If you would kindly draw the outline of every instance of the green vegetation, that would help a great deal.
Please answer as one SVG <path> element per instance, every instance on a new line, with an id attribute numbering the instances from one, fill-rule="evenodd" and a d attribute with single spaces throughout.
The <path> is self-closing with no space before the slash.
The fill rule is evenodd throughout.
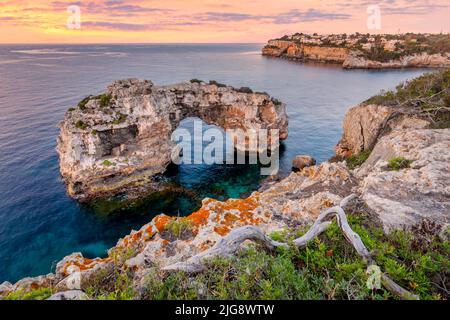
<path id="1" fill-rule="evenodd" d="M 68 111 L 71 112 L 75 111 L 75 108 L 69 108 Z"/>
<path id="2" fill-rule="evenodd" d="M 192 83 L 196 83 L 200 84 L 204 81 L 197 79 L 193 78 L 195 79 L 191 79 L 190 82 Z"/>
<path id="3" fill-rule="evenodd" d="M 126 121 L 127 117 L 127 115 L 125 114 L 123 114 L 119 112 L 115 115 L 117 115 L 116 119 L 113 122 L 113 124 L 118 125 Z"/>
<path id="4" fill-rule="evenodd" d="M 283 105 L 281 104 L 283 103 L 279 100 L 275 98 L 272 98 L 271 101 L 277 106 Z"/>
<path id="5" fill-rule="evenodd" d="M 189 220 L 185 218 L 181 218 L 179 217 L 173 220 L 172 220 L 166 224 L 164 230 L 168 235 L 171 240 L 173 240 L 191 236 L 192 235 L 193 223 Z"/>
<path id="6" fill-rule="evenodd" d="M 92 96 L 89 96 L 85 98 L 78 103 L 78 107 L 82 110 L 85 110 L 86 106 L 87 103 L 91 100 Z"/>
<path id="7" fill-rule="evenodd" d="M 106 161 L 105 159 L 102 163 L 103 166 L 111 166 L 114 164 L 112 162 L 106 159 Z"/>
<path id="8" fill-rule="evenodd" d="M 253 90 L 248 87 L 242 87 L 238 89 L 237 90 L 237 91 L 243 93 L 252 94 L 253 92 Z"/>
<path id="9" fill-rule="evenodd" d="M 360 166 L 367 160 L 370 155 L 371 152 L 368 150 L 363 150 L 363 151 L 356 155 L 348 156 L 350 157 L 346 158 L 347 167 L 351 170 L 352 170 Z"/>
<path id="10" fill-rule="evenodd" d="M 136 299 L 136 293 L 132 285 L 132 280 L 130 277 L 130 273 L 122 271 L 102 269 L 103 270 L 98 271 L 90 282 L 90 286 L 86 289 L 86 293 L 91 299 L 104 300 L 131 300 Z"/>
<path id="11" fill-rule="evenodd" d="M 396 157 L 390 160 L 389 161 L 389 167 L 390 169 L 395 171 L 399 171 L 400 169 L 409 168 L 412 161 L 404 158 L 405 157 Z"/>
<path id="12" fill-rule="evenodd" d="M 168 273 L 161 272 L 156 268 L 152 268 L 146 277 L 142 298 L 147 299 L 390 299 L 394 298 L 385 289 L 369 290 L 366 285 L 368 277 L 365 265 L 344 238 L 335 221 L 324 234 L 303 249 L 292 248 L 270 253 L 255 245 L 240 252 L 235 258 L 217 258 L 208 262 L 207 271 L 195 276 L 190 276 L 182 272 Z M 398 231 L 386 236 L 381 229 L 368 225 L 367 215 L 358 214 L 348 217 L 353 229 L 359 233 L 364 243 L 374 254 L 374 258 L 381 269 L 389 274 L 394 280 L 405 288 L 419 295 L 423 299 L 448 299 L 448 293 L 445 289 L 448 285 L 450 274 L 450 244 L 441 240 L 427 228 L 416 230 L 416 235 L 406 232 Z M 273 239 L 288 241 L 303 234 L 288 231 L 272 234 Z"/>
<path id="13" fill-rule="evenodd" d="M 88 125 L 81 120 L 78 120 L 75 124 L 76 127 L 80 129 L 85 130 L 88 128 Z"/>
<path id="14" fill-rule="evenodd" d="M 110 105 L 112 98 L 109 94 L 103 94 L 96 97 L 94 98 L 98 100 L 99 100 L 99 106 L 102 108 L 108 107 Z"/>
<path id="15" fill-rule="evenodd" d="M 364 104 L 373 104 L 389 106 L 408 109 L 418 114 L 427 115 L 426 119 L 431 120 L 434 128 L 450 128 L 450 68 L 433 73 L 429 73 L 402 84 L 398 85 L 395 91 L 391 91 L 383 92 L 365 101 Z"/>
<path id="16" fill-rule="evenodd" d="M 227 85 L 220 83 L 214 80 L 213 80 L 209 81 L 210 86 L 211 85 L 214 85 L 218 87 L 227 87 Z"/>
<path id="17" fill-rule="evenodd" d="M 26 292 L 23 290 L 18 290 L 11 293 L 4 298 L 4 300 L 44 300 L 50 297 L 53 293 L 52 289 L 48 288 L 38 288 L 40 289 L 35 289 L 28 292 Z"/>

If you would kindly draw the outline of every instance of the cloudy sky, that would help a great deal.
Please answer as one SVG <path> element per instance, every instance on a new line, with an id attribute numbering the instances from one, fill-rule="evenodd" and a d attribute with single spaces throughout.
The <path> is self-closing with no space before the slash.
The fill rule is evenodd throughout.
<path id="1" fill-rule="evenodd" d="M 355 31 L 377 33 L 418 32 L 450 32 L 450 0 L 273 0 L 89 0 L 67 1 L 29 0 L 0 0 L 0 43 L 128 43 L 209 42 L 213 43 L 234 42 L 265 42 L 267 39 L 297 32 L 337 33 L 342 32 L 351 33 Z M 366 20 L 374 18 L 373 5 L 379 6 L 381 29 L 368 29 Z M 80 10 L 80 29 L 68 29 L 68 19 L 72 28 L 77 26 L 77 19 L 73 20 L 68 10 L 71 5 Z"/>

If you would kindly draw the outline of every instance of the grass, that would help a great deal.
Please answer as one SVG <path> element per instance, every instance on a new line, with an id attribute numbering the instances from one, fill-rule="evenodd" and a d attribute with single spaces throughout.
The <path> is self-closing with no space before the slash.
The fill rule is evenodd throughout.
<path id="1" fill-rule="evenodd" d="M 412 161 L 407 159 L 403 157 L 396 157 L 394 158 L 389 160 L 388 162 L 388 166 L 390 169 L 394 171 L 398 171 L 402 169 L 409 168 Z"/>
<path id="2" fill-rule="evenodd" d="M 308 299 L 392 299 L 391 294 L 383 289 L 372 290 L 367 287 L 368 276 L 366 272 L 366 267 L 352 247 L 347 243 L 337 225 L 333 223 L 331 227 L 320 237 L 301 250 L 294 248 L 269 253 L 257 246 L 252 246 L 241 251 L 235 258 L 217 258 L 208 262 L 206 271 L 195 276 L 190 276 L 182 272 L 164 273 L 155 268 L 150 269 L 145 279 L 141 298 L 148 299 Z M 407 232 L 398 231 L 386 236 L 381 230 L 374 227 L 363 227 L 362 216 L 350 216 L 350 224 L 361 236 L 364 243 L 373 253 L 378 265 L 403 287 L 419 295 L 423 299 L 448 299 L 448 292 L 443 289 L 450 282 L 449 254 L 450 246 L 448 242 L 442 242 L 433 234 L 421 233 L 417 236 Z M 288 231 L 271 235 L 274 239 L 288 241 L 302 234 Z"/>
<path id="3" fill-rule="evenodd" d="M 181 218 L 179 217 L 173 220 L 172 220 L 165 225 L 164 230 L 169 236 L 172 240 L 177 239 L 183 238 L 184 236 L 188 236 L 192 234 L 193 225 L 192 221 L 189 220 L 185 218 Z"/>
<path id="4" fill-rule="evenodd" d="M 26 292 L 23 290 L 18 290 L 11 293 L 4 298 L 4 300 L 44 300 L 48 298 L 53 294 L 53 290 L 49 288 L 38 288 L 40 289 L 35 289 L 28 292 Z"/>
<path id="5" fill-rule="evenodd" d="M 371 152 L 367 150 L 363 150 L 363 151 L 356 155 L 348 156 L 350 157 L 346 158 L 347 167 L 351 170 L 361 166 L 368 158 L 369 157 Z"/>

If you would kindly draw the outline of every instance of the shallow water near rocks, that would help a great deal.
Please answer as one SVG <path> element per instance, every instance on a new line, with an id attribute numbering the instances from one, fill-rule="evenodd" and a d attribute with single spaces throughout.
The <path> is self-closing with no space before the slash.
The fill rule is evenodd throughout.
<path id="1" fill-rule="evenodd" d="M 55 263 L 68 254 L 79 251 L 88 257 L 104 256 L 107 249 L 114 245 L 118 239 L 151 220 L 156 214 L 185 215 L 198 208 L 200 200 L 204 197 L 223 199 L 241 197 L 258 188 L 261 179 L 258 166 L 207 165 L 183 165 L 166 177 L 191 193 L 164 193 L 146 199 L 137 206 L 122 211 L 117 201 L 99 202 L 89 206 L 81 205 L 67 197 L 59 172 L 56 150 L 57 125 L 63 118 L 65 111 L 87 95 L 101 93 L 112 80 L 133 77 L 152 80 L 156 84 L 169 84 L 193 79 L 214 80 L 237 87 L 246 86 L 258 91 L 265 91 L 287 104 L 290 136 L 285 142 L 281 158 L 281 173 L 289 173 L 293 156 L 307 153 L 322 162 L 333 155 L 333 148 L 341 136 L 343 116 L 347 108 L 358 103 L 383 89 L 393 88 L 400 82 L 423 73 L 423 70 L 395 70 L 379 71 L 357 70 L 347 71 L 335 66 L 325 65 L 303 65 L 288 61 L 261 57 L 259 53 L 262 45 L 249 44 L 227 44 L 223 45 L 174 45 L 0 46 L 0 148 L 0 282 L 7 280 L 12 282 L 26 276 L 33 276 L 50 272 Z"/>

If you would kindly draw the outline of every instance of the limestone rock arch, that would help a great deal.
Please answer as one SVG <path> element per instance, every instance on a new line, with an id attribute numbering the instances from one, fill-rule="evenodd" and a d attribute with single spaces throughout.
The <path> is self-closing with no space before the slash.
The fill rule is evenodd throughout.
<path id="1" fill-rule="evenodd" d="M 114 81 L 103 95 L 88 97 L 80 102 L 76 108 L 69 109 L 59 126 L 60 132 L 57 143 L 61 173 L 66 183 L 69 195 L 79 200 L 88 200 L 95 197 L 115 194 L 126 189 L 152 186 L 154 176 L 165 171 L 166 167 L 170 164 L 172 147 L 171 135 L 183 119 L 190 117 L 198 117 L 208 124 L 213 124 L 225 129 L 240 129 L 244 131 L 263 129 L 277 129 L 280 133 L 280 140 L 287 139 L 288 120 L 284 104 L 264 93 L 254 93 L 248 88 L 237 89 L 214 82 L 206 83 L 199 81 L 194 81 L 165 86 L 155 86 L 151 81 L 132 79 Z"/>

